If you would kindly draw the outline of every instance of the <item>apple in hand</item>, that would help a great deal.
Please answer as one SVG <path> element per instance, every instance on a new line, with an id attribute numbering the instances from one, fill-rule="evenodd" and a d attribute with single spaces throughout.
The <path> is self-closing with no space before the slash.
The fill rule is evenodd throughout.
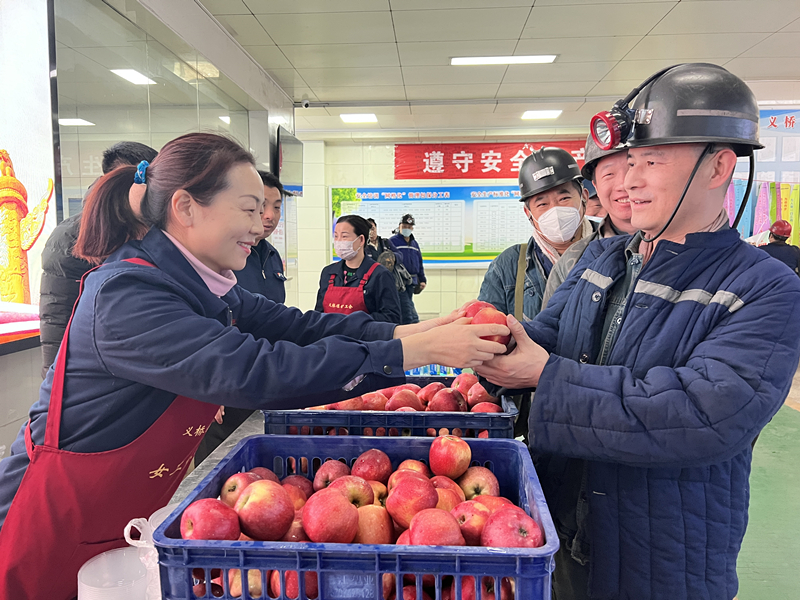
<path id="1" fill-rule="evenodd" d="M 228 478 L 223 485 L 221 489 L 220 496 L 221 501 L 225 503 L 229 507 L 233 508 L 244 489 L 254 482 L 263 479 L 261 476 L 251 472 L 245 473 L 236 473 Z"/>
<path id="2" fill-rule="evenodd" d="M 420 511 L 412 519 L 409 528 L 411 545 L 461 546 L 466 545 L 458 523 L 454 516 L 447 511 L 435 508 Z"/>
<path id="3" fill-rule="evenodd" d="M 262 479 L 277 482 L 275 483 L 280 483 L 280 481 L 276 474 L 271 470 L 265 467 L 255 467 L 248 472 L 258 475 Z"/>
<path id="4" fill-rule="evenodd" d="M 486 506 L 472 500 L 461 503 L 451 510 L 451 513 L 459 524 L 462 534 L 468 546 L 481 546 L 481 536 L 486 523 L 491 515 L 491 511 Z"/>
<path id="5" fill-rule="evenodd" d="M 475 405 L 471 410 L 472 413 L 502 413 L 503 409 L 496 404 L 488 402 L 482 402 Z"/>
<path id="6" fill-rule="evenodd" d="M 334 489 L 322 489 L 310 497 L 303 508 L 303 527 L 310 540 L 319 543 L 351 543 L 358 531 L 358 510 L 341 491 Z"/>
<path id="7" fill-rule="evenodd" d="M 406 459 L 399 464 L 397 470 L 409 469 L 417 471 L 423 475 L 427 478 L 431 478 L 431 473 L 427 465 L 421 461 L 413 459 Z"/>
<path id="8" fill-rule="evenodd" d="M 234 508 L 238 515 L 242 531 L 248 536 L 254 539 L 264 541 L 273 541 L 280 540 L 288 530 L 292 523 L 295 513 L 294 504 L 288 493 L 281 484 L 265 480 L 260 480 L 249 485 L 239 498 Z"/>
<path id="9" fill-rule="evenodd" d="M 487 547 L 505 547 L 534 548 L 542 546 L 544 542 L 542 531 L 533 519 L 517 507 L 510 507 L 499 510 L 491 515 L 484 528 L 481 537 L 481 545 Z"/>
<path id="10" fill-rule="evenodd" d="M 289 529 L 283 537 L 281 541 L 295 542 L 310 541 L 303 528 L 302 515 L 302 508 L 297 510 L 296 510 L 294 519 Z"/>
<path id="11" fill-rule="evenodd" d="M 434 508 L 439 500 L 438 493 L 429 480 L 416 477 L 405 477 L 393 487 L 386 501 L 386 508 L 391 516 L 401 527 L 408 528 L 414 515 L 425 509 Z"/>
<path id="12" fill-rule="evenodd" d="M 427 405 L 436 393 L 441 390 L 447 388 L 444 384 L 440 382 L 432 382 L 420 390 L 417 395 L 424 405 Z"/>
<path id="13" fill-rule="evenodd" d="M 484 308 L 494 308 L 493 304 L 483 301 L 478 300 L 474 300 L 465 306 L 465 317 L 473 318 L 475 314 Z"/>
<path id="14" fill-rule="evenodd" d="M 372 480 L 387 483 L 392 471 L 391 461 L 387 454 L 378 449 L 370 449 L 361 454 L 356 460 L 351 469 L 351 475 L 360 477 L 366 480 Z"/>
<path id="15" fill-rule="evenodd" d="M 297 571 L 286 571 L 284 575 L 286 590 L 285 597 L 293 600 L 299 598 L 299 579 Z M 304 574 L 304 597 L 312 599 L 317 598 L 319 594 L 317 573 L 313 571 L 306 571 Z M 274 570 L 269 577 L 270 596 L 274 598 L 281 598 L 281 586 L 280 571 Z"/>
<path id="16" fill-rule="evenodd" d="M 301 475 L 290 475 L 281 480 L 281 484 L 289 484 L 299 488 L 304 492 L 306 499 L 314 493 L 313 483 L 307 478 Z"/>
<path id="17" fill-rule="evenodd" d="M 372 487 L 367 481 L 360 477 L 350 475 L 338 478 L 329 485 L 329 489 L 337 489 L 357 508 L 368 505 L 374 504 L 374 493 Z"/>
<path id="18" fill-rule="evenodd" d="M 441 476 L 436 476 L 430 479 L 435 488 L 440 489 L 448 489 L 456 493 L 460 500 L 460 502 L 464 502 L 466 500 L 464 492 L 458 484 L 453 480 L 447 477 Z"/>
<path id="19" fill-rule="evenodd" d="M 431 444 L 429 451 L 429 463 L 431 471 L 436 475 L 456 479 L 465 473 L 469 467 L 472 457 L 472 453 L 469 444 L 459 437 L 448 435 L 436 437 Z"/>
<path id="20" fill-rule="evenodd" d="M 496 324 L 507 325 L 506 315 L 494 308 L 484 308 L 475 315 L 472 320 L 472 325 L 483 324 L 489 324 L 494 323 Z M 483 336 L 482 339 L 497 342 L 507 347 L 512 335 L 508 335 L 497 335 Z"/>
<path id="21" fill-rule="evenodd" d="M 340 477 L 348 475 L 351 473 L 349 466 L 337 460 L 328 460 L 320 466 L 314 478 L 313 487 L 316 491 L 326 488 L 335 480 Z"/>
<path id="22" fill-rule="evenodd" d="M 479 466 L 468 467 L 466 472 L 456 481 L 464 492 L 466 500 L 470 500 L 479 495 L 485 495 L 498 496 L 500 492 L 499 489 L 499 483 L 496 477 L 489 469 Z"/>
<path id="23" fill-rule="evenodd" d="M 302 508 L 305 503 L 307 499 L 306 495 L 300 488 L 293 485 L 289 483 L 286 483 L 281 485 L 287 492 L 294 506 L 295 510 Z"/>
<path id="24" fill-rule="evenodd" d="M 380 506 L 385 506 L 385 501 L 388 495 L 388 490 L 386 486 L 382 483 L 378 481 L 369 480 L 368 482 L 372 488 L 373 492 L 374 500 L 374 504 Z"/>
<path id="25" fill-rule="evenodd" d="M 471 373 L 462 373 L 455 377 L 455 378 L 450 387 L 459 391 L 463 396 L 467 396 L 469 391 L 478 381 L 478 377 Z"/>
<path id="26" fill-rule="evenodd" d="M 388 512 L 383 506 L 373 505 L 362 506 L 358 508 L 358 531 L 352 543 L 367 544 L 391 544 L 394 537 L 394 530 L 392 521 Z"/>
<path id="27" fill-rule="evenodd" d="M 208 498 L 195 501 L 188 506 L 181 517 L 180 530 L 182 539 L 207 540 L 238 540 L 240 533 L 239 519 L 236 512 L 220 500 Z"/>
<path id="28" fill-rule="evenodd" d="M 396 391 L 396 393 L 386 402 L 385 410 L 390 411 L 394 411 L 405 406 L 410 407 L 417 411 L 423 411 L 424 407 L 415 392 L 407 389 Z"/>
<path id="29" fill-rule="evenodd" d="M 487 402 L 499 404 L 500 400 L 496 397 L 490 395 L 481 383 L 475 383 L 469 390 L 467 394 L 467 401 L 469 406 L 472 407 L 480 403 Z"/>
<path id="30" fill-rule="evenodd" d="M 445 388 L 436 393 L 427 406 L 426 411 L 433 411 L 456 412 L 466 412 L 468 409 L 467 404 L 462 395 L 458 390 L 450 388 Z"/>
<path id="31" fill-rule="evenodd" d="M 386 396 L 379 392 L 372 392 L 362 395 L 362 404 L 363 402 L 362 410 L 369 411 L 384 411 L 388 400 Z"/>

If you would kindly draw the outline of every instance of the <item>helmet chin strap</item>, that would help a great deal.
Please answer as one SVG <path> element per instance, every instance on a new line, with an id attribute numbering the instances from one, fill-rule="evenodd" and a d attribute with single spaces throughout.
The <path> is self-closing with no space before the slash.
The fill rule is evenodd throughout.
<path id="1" fill-rule="evenodd" d="M 648 238 L 642 236 L 642 242 L 652 242 L 659 238 L 665 231 L 669 227 L 681 206 L 691 184 L 702 162 L 709 153 L 714 145 L 713 143 L 708 143 L 699 157 L 688 180 L 680 198 L 667 222 L 655 236 Z M 752 162 L 750 167 L 753 168 Z"/>
<path id="2" fill-rule="evenodd" d="M 749 174 L 748 181 L 742 203 L 734 221 L 732 228 L 736 229 L 744 213 L 752 188 L 754 180 L 754 175 L 755 163 L 753 151 L 751 147 L 749 154 Z"/>

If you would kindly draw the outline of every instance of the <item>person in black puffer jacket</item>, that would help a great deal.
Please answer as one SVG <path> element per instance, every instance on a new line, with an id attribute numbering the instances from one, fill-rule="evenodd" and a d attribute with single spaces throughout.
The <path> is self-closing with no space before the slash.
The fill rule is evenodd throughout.
<path id="1" fill-rule="evenodd" d="M 55 359 L 79 292 L 81 277 L 95 265 L 73 256 L 72 252 L 80 230 L 81 214 L 79 213 L 63 221 L 55 228 L 46 243 L 41 256 L 43 273 L 41 278 L 39 310 L 40 316 L 40 338 L 43 362 L 41 374 L 43 379 Z M 135 165 L 144 160 L 150 162 L 156 157 L 158 151 L 141 143 L 124 141 L 115 144 L 103 152 L 102 168 L 104 175 L 122 165 Z"/>

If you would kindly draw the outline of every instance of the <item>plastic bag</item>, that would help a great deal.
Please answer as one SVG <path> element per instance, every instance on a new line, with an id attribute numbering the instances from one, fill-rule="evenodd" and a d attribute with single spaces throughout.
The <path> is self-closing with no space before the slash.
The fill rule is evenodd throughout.
<path id="1" fill-rule="evenodd" d="M 149 519 L 139 518 L 132 519 L 126 526 L 124 530 L 124 537 L 128 544 L 139 548 L 139 557 L 147 570 L 147 585 L 146 596 L 147 600 L 162 600 L 158 559 L 158 554 L 153 542 L 153 532 L 178 505 L 174 504 L 160 509 L 152 514 Z M 136 540 L 132 539 L 131 533 L 134 528 L 140 532 L 140 539 Z"/>

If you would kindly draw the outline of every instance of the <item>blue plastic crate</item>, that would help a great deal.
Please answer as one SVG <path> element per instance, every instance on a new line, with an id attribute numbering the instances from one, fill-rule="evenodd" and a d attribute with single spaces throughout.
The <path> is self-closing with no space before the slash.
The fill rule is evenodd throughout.
<path id="1" fill-rule="evenodd" d="M 511 399 L 504 397 L 500 399 L 504 412 L 500 413 L 418 412 L 364 411 L 277 410 L 263 411 L 265 420 L 265 433 L 279 435 L 345 435 L 368 436 L 410 436 L 431 437 L 453 433 L 465 438 L 478 436 L 480 432 L 486 431 L 489 438 L 513 438 L 518 409 Z M 440 382 L 449 387 L 454 377 L 427 376 L 423 377 L 407 377 L 406 382 L 424 387 L 433 382 Z"/>
<path id="2" fill-rule="evenodd" d="M 382 599 L 382 574 L 393 574 L 397 583 L 406 575 L 416 575 L 418 597 L 422 598 L 422 574 L 435 576 L 435 600 L 441 600 L 442 586 L 448 587 L 450 577 L 474 576 L 477 581 L 492 576 L 497 587 L 503 577 L 513 581 L 516 600 L 550 600 L 551 580 L 558 539 L 527 448 L 519 441 L 502 439 L 470 439 L 474 465 L 485 466 L 494 472 L 500 484 L 500 492 L 527 511 L 544 531 L 546 545 L 535 549 L 296 543 L 276 542 L 190 541 L 180 539 L 180 517 L 188 505 L 201 498 L 216 497 L 225 480 L 235 473 L 266 465 L 282 478 L 291 473 L 290 465 L 305 465 L 312 480 L 316 470 L 327 458 L 342 460 L 351 465 L 361 453 L 375 447 L 387 453 L 395 467 L 406 458 L 427 461 L 431 438 L 293 437 L 264 435 L 246 438 L 235 447 L 162 524 L 154 533 L 154 542 L 158 550 L 163 600 L 194 600 L 192 569 L 203 569 L 208 579 L 211 569 L 239 569 L 242 575 L 251 570 L 259 571 L 263 584 L 271 570 L 286 571 L 317 572 L 320 600 Z M 225 575 L 223 598 L 231 598 Z M 455 600 L 460 600 L 461 587 L 457 584 Z M 309 600 L 302 586 L 299 598 Z M 245 588 L 243 598 L 253 598 Z M 263 598 L 270 598 L 265 587 Z"/>

